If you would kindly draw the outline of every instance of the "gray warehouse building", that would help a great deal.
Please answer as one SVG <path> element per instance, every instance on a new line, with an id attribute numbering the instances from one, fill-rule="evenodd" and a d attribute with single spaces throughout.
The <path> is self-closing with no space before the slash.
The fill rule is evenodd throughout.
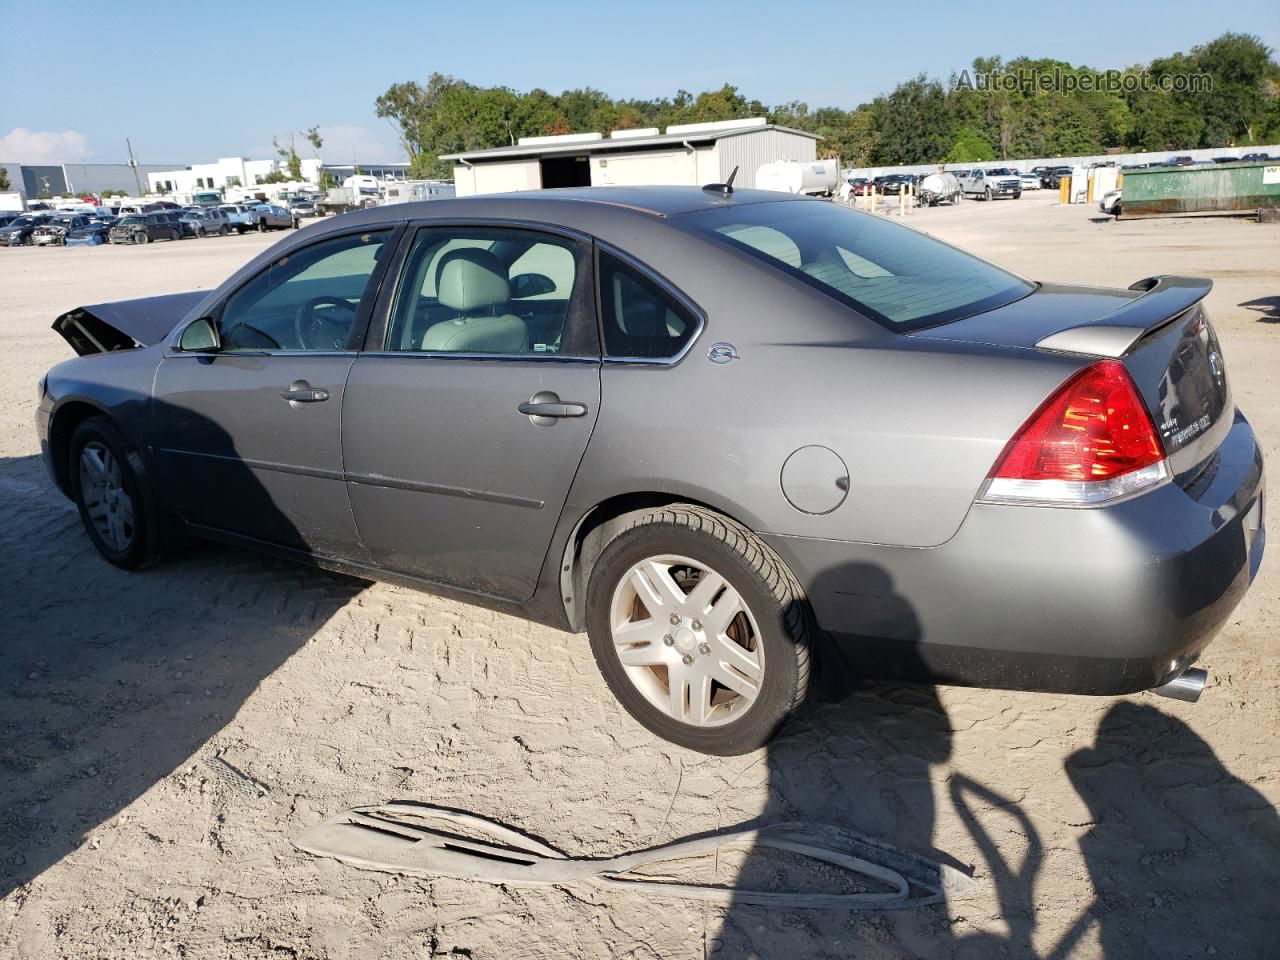
<path id="1" fill-rule="evenodd" d="M 596 133 L 521 138 L 515 146 L 442 155 L 440 159 L 453 161 L 457 196 L 559 187 L 601 185 L 698 185 L 724 181 L 736 167 L 735 187 L 753 188 L 756 170 L 763 164 L 777 160 L 815 161 L 818 135 L 767 123 L 764 117 L 724 122 L 672 125 L 662 134 L 657 128 L 614 131 L 609 137 Z"/>
<path id="2" fill-rule="evenodd" d="M 138 164 L 136 168 L 126 163 L 77 163 L 53 165 L 30 165 L 15 163 L 0 163 L 6 170 L 12 189 L 21 192 L 29 202 L 44 193 L 53 196 L 66 196 L 90 193 L 99 194 L 107 190 L 123 190 L 132 195 L 138 193 L 138 182 L 145 192 L 148 173 L 172 169 L 175 164 Z"/>

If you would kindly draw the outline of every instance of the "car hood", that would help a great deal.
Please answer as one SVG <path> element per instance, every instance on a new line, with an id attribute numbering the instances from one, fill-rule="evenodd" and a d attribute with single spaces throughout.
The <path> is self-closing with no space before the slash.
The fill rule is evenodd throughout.
<path id="1" fill-rule="evenodd" d="M 52 326 L 80 356 L 150 345 L 162 341 L 196 304 L 207 295 L 208 291 L 191 291 L 182 293 L 77 307 L 59 316 Z"/>

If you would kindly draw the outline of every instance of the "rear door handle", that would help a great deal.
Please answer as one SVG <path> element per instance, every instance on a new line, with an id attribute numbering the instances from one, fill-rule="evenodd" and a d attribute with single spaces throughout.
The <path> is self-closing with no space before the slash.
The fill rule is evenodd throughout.
<path id="1" fill-rule="evenodd" d="M 585 404 L 569 401 L 562 401 L 553 391 L 539 391 L 529 399 L 518 404 L 517 409 L 519 413 L 529 416 L 532 423 L 539 425 L 549 425 L 559 419 L 584 417 L 588 412 Z"/>
<path id="2" fill-rule="evenodd" d="M 327 390 L 320 388 L 313 388 L 306 380 L 297 380 L 292 383 L 289 388 L 281 392 L 281 397 L 290 402 L 291 406 L 295 404 L 321 402 L 330 398 Z"/>

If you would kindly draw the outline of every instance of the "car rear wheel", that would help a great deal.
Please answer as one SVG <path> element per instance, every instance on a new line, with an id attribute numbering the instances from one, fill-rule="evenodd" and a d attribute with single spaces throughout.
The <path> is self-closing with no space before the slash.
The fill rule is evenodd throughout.
<path id="1" fill-rule="evenodd" d="M 114 565 L 127 569 L 140 569 L 162 558 L 167 537 L 158 503 L 141 459 L 109 419 L 100 416 L 87 419 L 76 428 L 69 445 L 68 474 L 71 493 L 89 537 L 103 557 Z"/>
<path id="2" fill-rule="evenodd" d="M 657 735 L 686 748 L 717 755 L 738 755 L 764 746 L 805 699 L 809 679 L 811 616 L 799 585 L 774 552 L 746 528 L 714 512 L 691 505 L 676 505 L 637 515 L 602 551 L 592 570 L 588 587 L 587 624 L 593 655 L 611 691 L 634 718 Z"/>
<path id="3" fill-rule="evenodd" d="M 229 227 L 225 224 L 220 226 L 219 231 L 219 235 L 223 237 L 229 235 Z"/>

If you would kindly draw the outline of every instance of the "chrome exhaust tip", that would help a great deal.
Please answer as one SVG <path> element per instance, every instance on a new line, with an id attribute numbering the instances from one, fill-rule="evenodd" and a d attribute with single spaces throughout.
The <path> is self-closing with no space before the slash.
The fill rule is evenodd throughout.
<path id="1" fill-rule="evenodd" d="M 1158 695 L 1191 703 L 1197 702 L 1206 684 L 1208 673 L 1204 668 L 1190 667 L 1171 680 L 1160 686 L 1153 688 L 1152 692 Z"/>

